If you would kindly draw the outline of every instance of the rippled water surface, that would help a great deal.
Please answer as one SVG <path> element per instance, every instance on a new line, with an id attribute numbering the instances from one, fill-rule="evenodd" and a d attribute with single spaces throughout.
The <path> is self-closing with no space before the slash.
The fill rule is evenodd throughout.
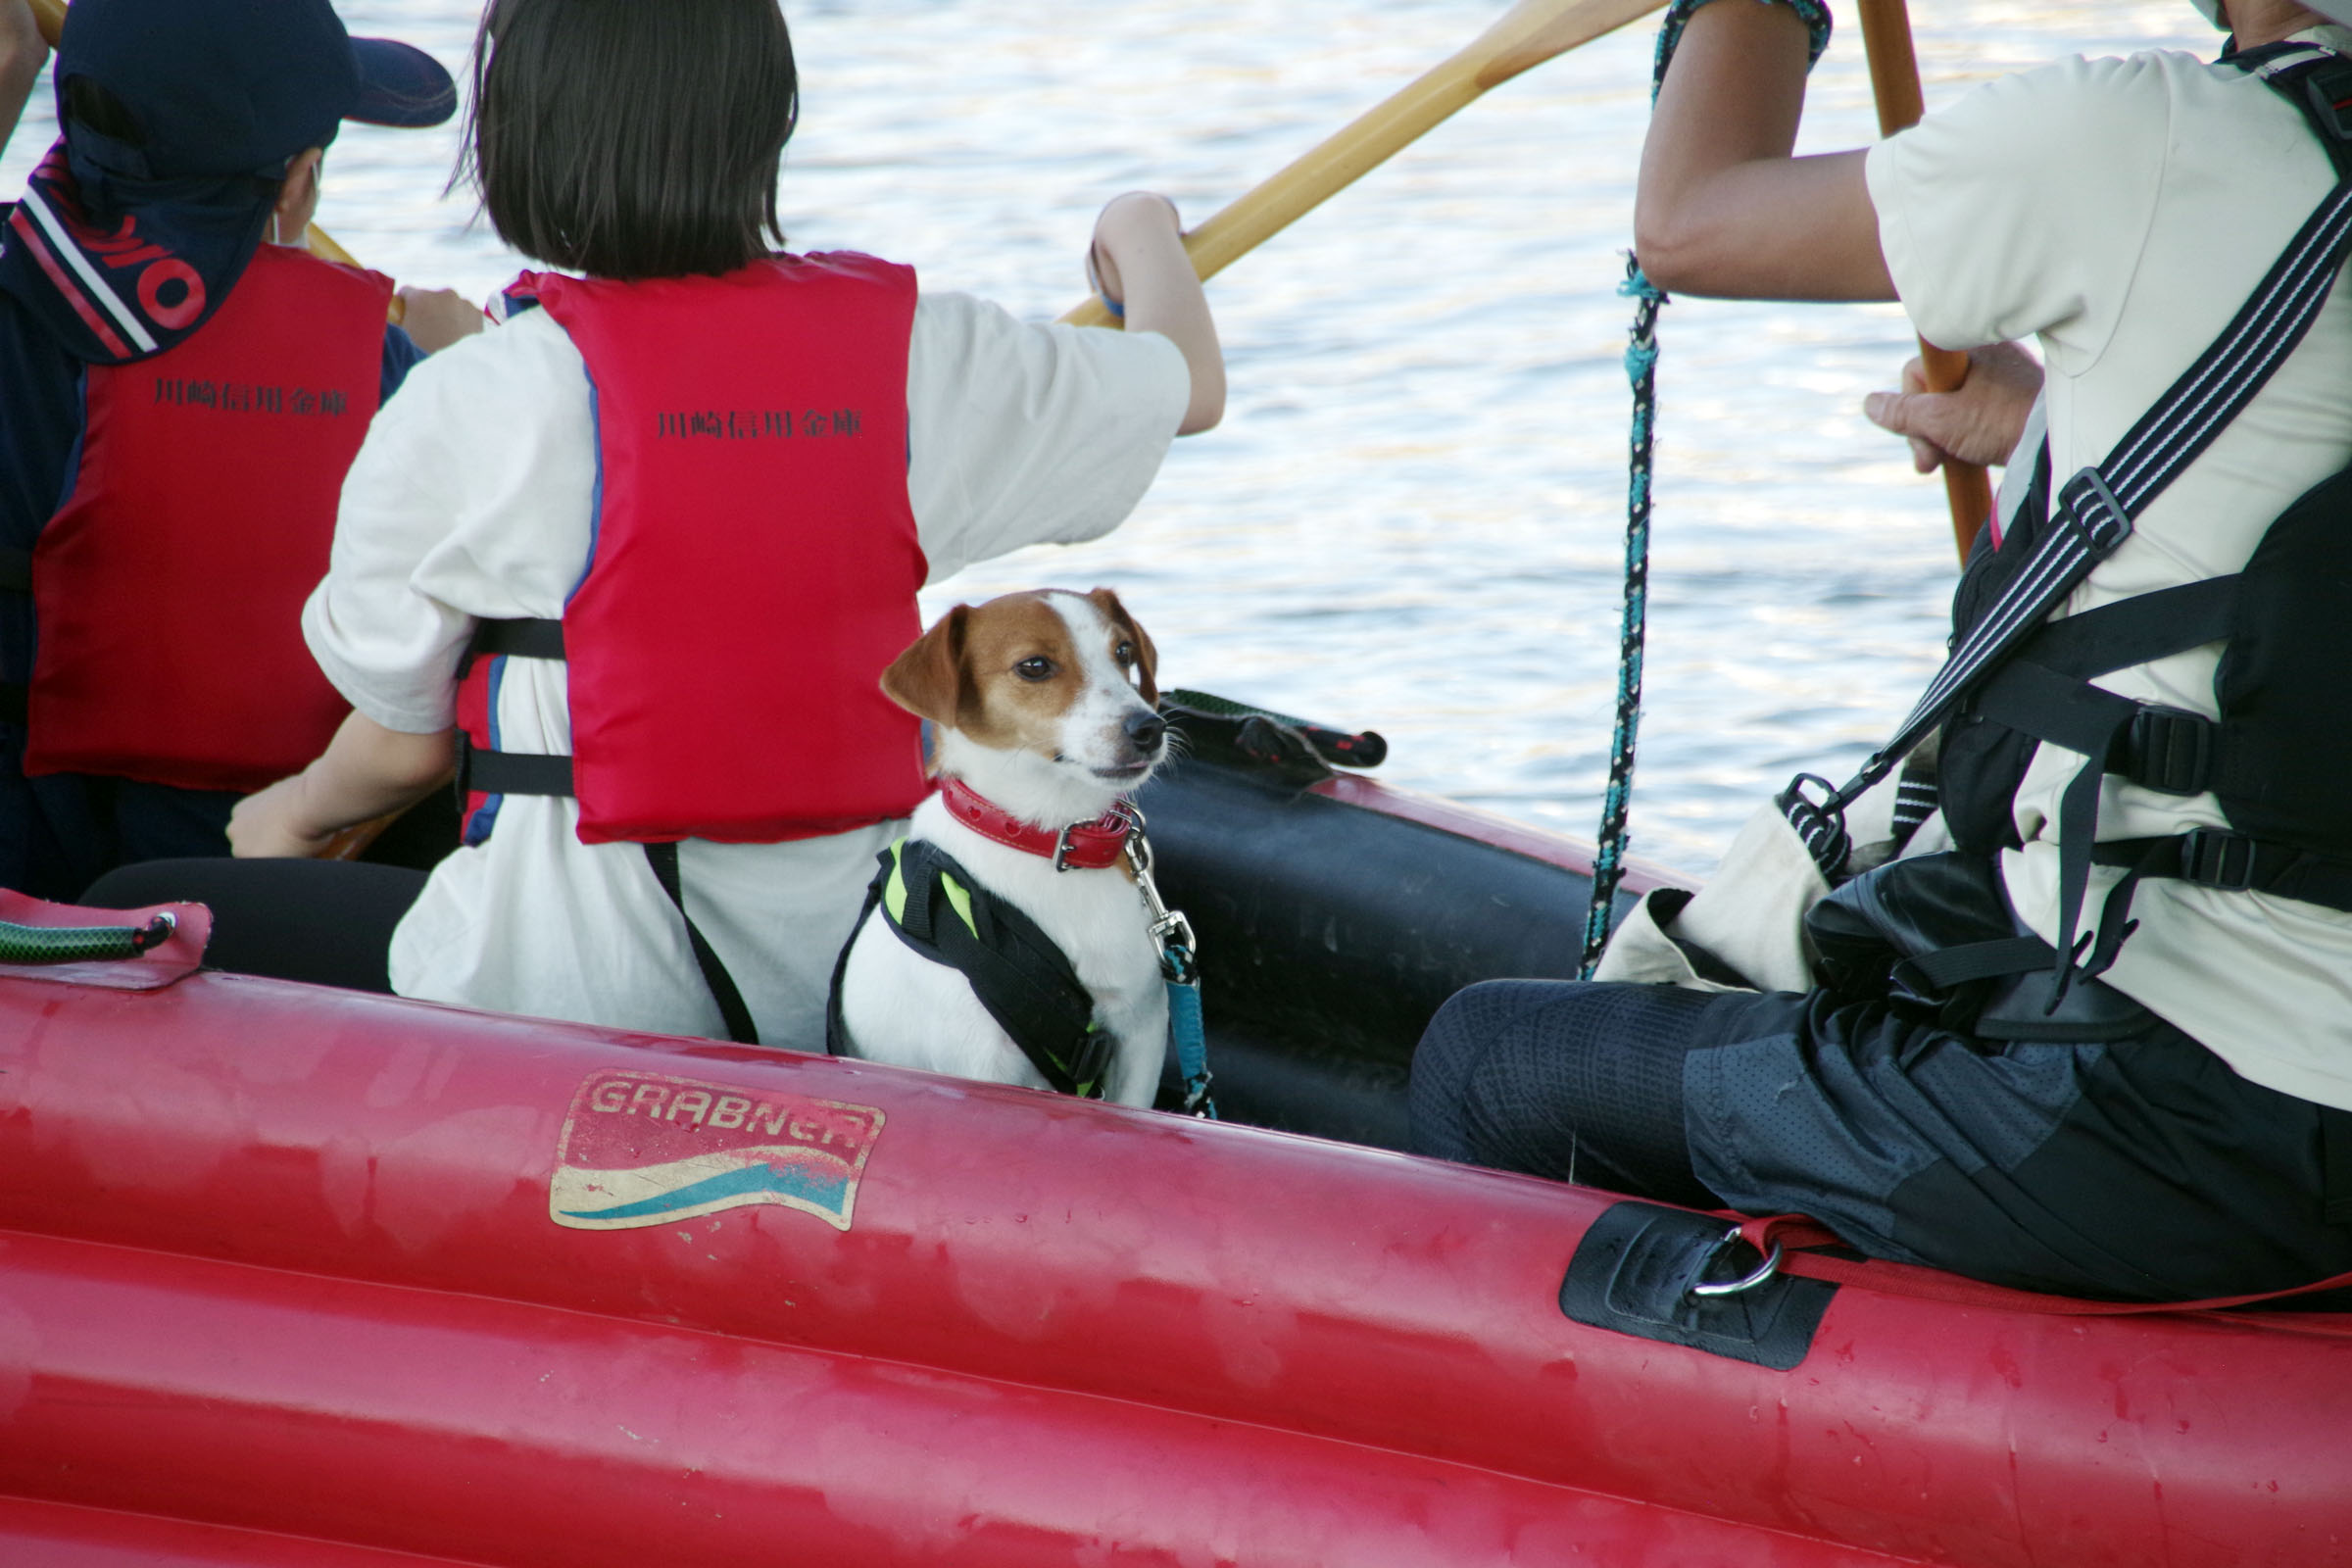
<path id="1" fill-rule="evenodd" d="M 1210 285 L 1231 367 L 1232 403 L 1221 429 L 1181 443 L 1134 518 L 1105 541 L 986 563 L 929 595 L 930 607 L 1034 584 L 1114 585 L 1155 636 L 1165 678 L 1390 737 L 1385 777 L 1589 837 L 1597 813 L 1613 702 L 1623 542 L 1626 303 L 1616 297 L 1647 96 L 1651 25 L 1642 22 L 1500 87 Z M 1092 211 L 1136 185 L 1168 191 L 1197 221 L 1474 36 L 1505 7 L 1486 0 L 836 0 L 788 6 L 804 76 L 803 125 L 787 158 L 781 199 L 794 247 L 864 249 L 916 265 L 928 287 L 972 290 L 1040 319 L 1076 304 Z M 1857 413 L 1912 350 L 1897 309 L 1679 302 L 1665 312 L 1647 696 L 1633 817 L 1637 853 L 1704 871 L 1751 807 L 1796 768 L 1848 764 L 1898 718 L 1936 659 L 1954 564 L 1940 489 Z M 444 188 L 457 134 L 348 128 L 330 154 L 321 222 L 364 261 L 407 280 L 489 292 L 522 265 Z M 2089 5 L 1965 2 L 1913 11 L 1930 111 L 1981 79 L 2065 54 L 2214 46 L 2185 0 Z M 1859 146 L 1875 134 L 1857 28 L 1844 25 L 1813 80 L 1802 149 Z M 354 31 L 404 37 L 463 70 L 475 9 L 462 0 L 346 0 Z M 50 134 L 44 91 L 0 170 L 12 189 Z"/>

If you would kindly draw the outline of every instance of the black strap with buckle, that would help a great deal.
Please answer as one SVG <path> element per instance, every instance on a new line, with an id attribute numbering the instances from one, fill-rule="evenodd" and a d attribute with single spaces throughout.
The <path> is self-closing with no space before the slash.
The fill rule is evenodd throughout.
<path id="1" fill-rule="evenodd" d="M 2107 771 L 2156 792 L 2184 797 L 2205 793 L 2214 778 L 2219 727 L 2214 720 L 2192 711 L 2160 705 L 2140 704 L 2107 759 Z"/>
<path id="2" fill-rule="evenodd" d="M 2180 880 L 2223 891 L 2253 891 L 2352 912 L 2352 861 L 2288 845 L 2263 841 L 2224 829 L 2201 827 L 2180 835 L 2110 841 L 2094 845 L 2090 858 L 2094 864 L 2129 867 L 2128 881 L 2147 878 Z"/>

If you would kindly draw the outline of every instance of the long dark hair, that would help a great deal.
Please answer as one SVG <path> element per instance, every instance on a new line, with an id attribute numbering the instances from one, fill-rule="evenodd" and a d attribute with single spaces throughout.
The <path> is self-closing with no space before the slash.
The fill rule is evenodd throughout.
<path id="1" fill-rule="evenodd" d="M 527 256 L 591 275 L 621 280 L 727 272 L 758 259 L 782 240 L 775 202 L 782 152 L 798 119 L 797 77 L 791 42 L 777 0 L 489 0 L 477 37 L 460 175 L 473 178 L 498 235 Z"/>

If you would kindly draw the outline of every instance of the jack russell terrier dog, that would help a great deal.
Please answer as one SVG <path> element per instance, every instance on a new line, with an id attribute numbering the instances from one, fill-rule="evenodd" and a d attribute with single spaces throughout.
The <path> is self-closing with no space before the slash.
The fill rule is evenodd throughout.
<path id="1" fill-rule="evenodd" d="M 1166 723 L 1156 710 L 1154 646 L 1109 590 L 1022 592 L 953 610 L 886 669 L 879 684 L 890 699 L 935 724 L 939 791 L 913 811 L 908 836 L 889 850 L 835 975 L 829 1049 L 839 1054 L 1147 1106 L 1153 1102 L 1167 1049 L 1170 1010 L 1148 909 L 1126 856 L 1132 821 L 1121 799 L 1144 783 L 1167 753 Z"/>

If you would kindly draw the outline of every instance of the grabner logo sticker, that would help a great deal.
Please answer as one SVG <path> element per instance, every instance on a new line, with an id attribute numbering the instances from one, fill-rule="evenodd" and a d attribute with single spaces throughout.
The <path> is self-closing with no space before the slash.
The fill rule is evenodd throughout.
<path id="1" fill-rule="evenodd" d="M 756 1202 L 779 1204 L 813 1214 L 844 1232 L 850 1228 L 859 1175 L 885 1119 L 879 1108 L 634 1071 L 606 1069 L 583 1081 L 564 1124 L 550 1199 L 551 1217 L 562 1226 L 589 1229 L 642 1228 Z"/>

